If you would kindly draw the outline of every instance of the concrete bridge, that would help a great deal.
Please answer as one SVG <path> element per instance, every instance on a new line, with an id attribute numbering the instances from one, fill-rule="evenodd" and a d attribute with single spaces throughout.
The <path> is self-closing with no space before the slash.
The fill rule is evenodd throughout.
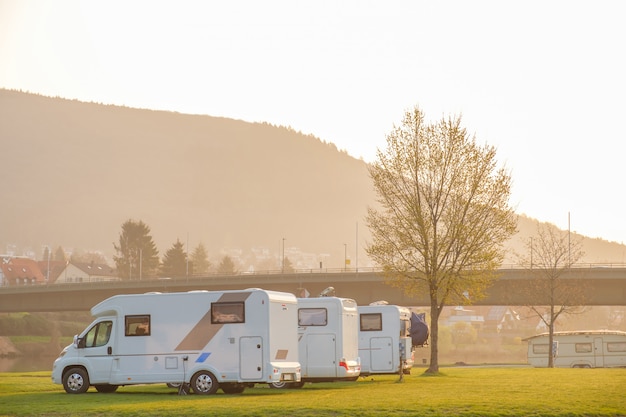
<path id="1" fill-rule="evenodd" d="M 379 271 L 372 270 L 346 271 L 312 271 L 289 273 L 244 274 L 228 276 L 218 275 L 199 277 L 71 284 L 38 285 L 0 288 L 0 312 L 88 311 L 92 306 L 113 295 L 152 292 L 171 292 L 201 290 L 232 290 L 256 288 L 289 292 L 298 295 L 305 289 L 314 297 L 329 287 L 334 287 L 335 295 L 355 299 L 360 306 L 383 299 L 391 304 L 410 306 L 429 306 L 429 300 L 426 294 L 416 297 L 408 297 L 398 289 L 387 284 Z M 616 267 L 580 267 L 571 269 L 562 279 L 577 280 L 588 292 L 587 305 L 613 305 L 626 306 L 626 266 Z M 476 305 L 530 305 L 533 300 L 527 300 L 523 293 L 515 290 L 531 277 L 527 269 L 501 269 L 501 276 L 488 291 L 485 299 L 472 303 Z"/>

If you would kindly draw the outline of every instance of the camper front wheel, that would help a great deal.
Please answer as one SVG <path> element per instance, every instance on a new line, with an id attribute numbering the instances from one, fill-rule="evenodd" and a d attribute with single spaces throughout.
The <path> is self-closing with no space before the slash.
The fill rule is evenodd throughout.
<path id="1" fill-rule="evenodd" d="M 191 381 L 191 385 L 193 390 L 196 394 L 207 395 L 214 394 L 218 390 L 219 386 L 218 382 L 215 376 L 211 373 L 207 371 L 198 371 L 193 377 Z"/>
<path id="2" fill-rule="evenodd" d="M 87 391 L 89 387 L 89 378 L 87 373 L 85 369 L 76 367 L 78 368 L 72 368 L 65 373 L 63 377 L 63 386 L 66 392 L 70 394 L 78 394 L 83 393 Z"/>

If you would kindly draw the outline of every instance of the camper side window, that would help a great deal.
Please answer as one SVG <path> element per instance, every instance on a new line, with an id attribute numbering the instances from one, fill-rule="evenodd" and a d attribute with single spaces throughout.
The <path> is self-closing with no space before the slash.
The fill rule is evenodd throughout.
<path id="1" fill-rule="evenodd" d="M 536 354 L 548 354 L 549 350 L 548 344 L 533 344 L 533 353 Z"/>
<path id="2" fill-rule="evenodd" d="M 592 352 L 592 347 L 591 343 L 576 343 L 575 346 L 575 352 L 578 353 L 588 353 Z"/>
<path id="3" fill-rule="evenodd" d="M 327 326 L 327 310 L 324 308 L 302 308 L 298 310 L 298 326 Z"/>
<path id="4" fill-rule="evenodd" d="M 244 302 L 219 302 L 211 304 L 211 323 L 214 324 L 237 323 L 245 323 L 245 306 Z"/>
<path id="5" fill-rule="evenodd" d="M 125 336 L 149 336 L 151 333 L 151 324 L 150 315 L 130 315 L 125 317 Z"/>
<path id="6" fill-rule="evenodd" d="M 360 315 L 360 331 L 382 331 L 382 313 L 367 313 Z"/>
<path id="7" fill-rule="evenodd" d="M 626 352 L 626 342 L 608 342 L 607 345 L 607 351 L 610 352 Z"/>

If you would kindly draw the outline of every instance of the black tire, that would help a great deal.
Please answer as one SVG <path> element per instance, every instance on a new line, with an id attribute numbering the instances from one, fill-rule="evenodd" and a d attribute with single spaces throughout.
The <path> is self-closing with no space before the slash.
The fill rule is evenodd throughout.
<path id="1" fill-rule="evenodd" d="M 79 394 L 84 393 L 88 390 L 89 386 L 89 379 L 87 371 L 84 368 L 77 367 L 67 370 L 63 376 L 63 386 L 66 392 L 70 394 Z"/>
<path id="2" fill-rule="evenodd" d="M 228 383 L 226 384 L 222 384 L 220 385 L 222 390 L 225 394 L 238 394 L 243 393 L 245 389 L 245 385 L 239 384 L 234 383 L 232 384 Z"/>
<path id="3" fill-rule="evenodd" d="M 95 387 L 98 392 L 103 393 L 111 393 L 115 392 L 118 388 L 118 386 L 117 385 L 103 384 L 96 384 Z"/>
<path id="4" fill-rule="evenodd" d="M 306 382 L 299 381 L 301 382 L 296 382 L 292 383 L 291 387 L 297 389 L 299 389 L 303 387 L 305 383 Z"/>
<path id="5" fill-rule="evenodd" d="M 195 393 L 201 395 L 208 395 L 215 394 L 219 387 L 219 384 L 215 376 L 211 373 L 207 371 L 199 371 L 192 377 L 191 382 L 191 386 L 194 392 Z"/>

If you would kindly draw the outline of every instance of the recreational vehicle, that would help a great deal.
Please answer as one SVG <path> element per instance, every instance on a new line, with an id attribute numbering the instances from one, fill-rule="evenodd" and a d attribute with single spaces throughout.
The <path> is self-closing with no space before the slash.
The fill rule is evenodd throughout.
<path id="1" fill-rule="evenodd" d="M 599 331 L 586 331 L 554 332 L 554 341 L 552 349 L 555 353 L 554 366 L 559 367 L 597 368 L 604 367 L 626 367 L 626 332 L 601 330 Z M 528 343 L 528 363 L 535 367 L 548 367 L 548 354 L 550 350 L 548 333 L 543 333 L 525 339 Z"/>
<path id="2" fill-rule="evenodd" d="M 361 360 L 361 376 L 373 374 L 395 374 L 402 373 L 409 374 L 414 362 L 412 340 L 409 333 L 411 325 L 411 312 L 408 308 L 394 305 L 379 304 L 358 307 L 359 319 L 359 356 Z"/>
<path id="3" fill-rule="evenodd" d="M 325 296 L 310 298 L 297 298 L 297 324 L 299 361 L 301 365 L 301 382 L 291 382 L 277 381 L 270 385 L 275 388 L 283 388 L 287 387 L 298 388 L 307 382 L 355 381 L 359 378 L 361 366 L 358 349 L 358 317 L 357 304 L 353 299 Z"/>
<path id="4" fill-rule="evenodd" d="M 114 392 L 118 386 L 153 383 L 164 383 L 186 389 L 190 388 L 197 394 L 213 394 L 220 388 L 226 393 L 239 393 L 256 383 L 300 382 L 300 365 L 298 361 L 297 300 L 293 294 L 255 289 L 238 291 L 199 291 L 172 293 L 154 293 L 112 296 L 90 309 L 95 320 L 64 349 L 54 363 L 52 374 L 53 383 L 62 384 L 67 393 L 83 393 L 92 385 L 100 392 Z"/>

